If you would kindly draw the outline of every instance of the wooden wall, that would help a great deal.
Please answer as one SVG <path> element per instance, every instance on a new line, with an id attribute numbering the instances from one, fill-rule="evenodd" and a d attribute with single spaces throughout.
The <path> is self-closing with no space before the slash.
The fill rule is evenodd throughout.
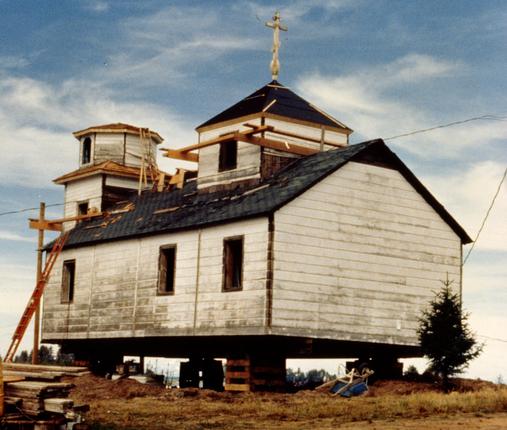
<path id="1" fill-rule="evenodd" d="M 397 171 L 360 163 L 351 162 L 275 213 L 273 304 L 273 334 L 318 336 L 327 338 L 415 345 L 418 320 L 421 312 L 448 274 L 459 289 L 461 240 Z"/>
<path id="2" fill-rule="evenodd" d="M 317 125 L 313 127 L 293 122 L 270 118 L 269 117 L 265 119 L 265 124 L 275 127 L 275 132 L 269 132 L 265 134 L 265 137 L 273 139 L 285 141 L 302 146 L 319 148 L 320 144 L 304 139 L 291 137 L 276 133 L 276 131 L 283 131 L 320 141 L 322 134 L 321 128 Z M 327 142 L 344 146 L 348 144 L 348 138 L 347 134 L 325 129 L 324 132 L 324 140 Z M 323 149 L 327 150 L 336 148 L 335 146 L 325 145 Z"/>
<path id="3" fill-rule="evenodd" d="M 263 334 L 265 321 L 268 223 L 264 217 L 205 229 L 201 231 L 183 232 L 95 245 L 64 251 L 56 263 L 45 293 L 43 321 L 43 340 L 60 339 L 105 338 L 168 335 Z M 224 237 L 244 235 L 243 291 L 222 292 L 222 250 Z M 175 285 L 175 295 L 157 295 L 158 259 L 160 245 L 177 245 Z M 74 300 L 72 304 L 60 304 L 60 297 L 63 260 L 76 259 L 76 282 Z"/>
<path id="4" fill-rule="evenodd" d="M 96 133 L 94 142 L 93 155 L 94 164 L 98 164 L 107 161 L 113 161 L 121 164 L 124 160 L 124 133 Z"/>
<path id="5" fill-rule="evenodd" d="M 64 217 L 72 217 L 77 215 L 78 211 L 78 203 L 89 201 L 89 208 L 95 207 L 99 211 L 101 210 L 102 188 L 102 175 L 95 175 L 75 181 L 68 182 L 65 187 L 65 196 Z M 74 226 L 76 222 L 64 223 L 64 228 L 68 229 Z"/>
<path id="6" fill-rule="evenodd" d="M 237 168 L 231 171 L 219 172 L 219 153 L 220 145 L 213 145 L 199 150 L 198 181 L 198 187 L 201 188 L 231 182 L 237 179 L 248 179 L 260 177 L 260 166 L 261 154 L 260 147 L 239 141 L 238 145 Z M 235 131 L 242 131 L 250 128 L 243 126 L 244 121 L 240 122 L 200 133 L 199 141 L 202 142 L 214 139 L 224 134 Z M 254 119 L 248 122 L 253 124 L 260 125 L 260 119 Z"/>

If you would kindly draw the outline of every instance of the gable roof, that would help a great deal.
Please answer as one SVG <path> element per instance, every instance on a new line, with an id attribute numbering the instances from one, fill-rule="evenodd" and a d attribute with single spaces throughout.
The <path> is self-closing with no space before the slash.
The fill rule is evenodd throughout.
<path id="1" fill-rule="evenodd" d="M 351 132 L 352 130 L 345 125 L 314 106 L 275 80 L 246 97 L 242 100 L 205 122 L 198 126 L 196 130 L 219 123 L 253 114 L 260 113 L 272 114 L 335 128 L 345 129 Z"/>
<path id="2" fill-rule="evenodd" d="M 463 229 L 389 148 L 384 143 L 380 138 L 339 149 L 317 153 L 297 160 L 270 178 L 257 185 L 232 191 L 220 191 L 209 193 L 198 193 L 195 182 L 187 183 L 182 189 L 162 192 L 147 192 L 131 198 L 130 203 L 134 208 L 127 212 L 120 207 L 109 215 L 80 223 L 71 231 L 65 248 L 87 245 L 94 243 L 197 228 L 252 217 L 269 215 L 292 200 L 323 179 L 350 161 L 368 162 L 396 168 L 416 189 L 423 197 L 448 224 L 461 239 L 463 244 L 472 241 Z"/>
<path id="3" fill-rule="evenodd" d="M 139 135 L 140 133 L 140 127 L 124 123 L 112 123 L 108 124 L 88 127 L 88 128 L 74 132 L 73 131 L 73 135 L 78 139 L 82 136 L 88 134 L 96 132 L 103 133 L 126 133 L 130 134 Z M 150 130 L 151 136 L 156 142 L 158 144 L 162 143 L 164 139 L 156 132 L 154 130 Z"/>

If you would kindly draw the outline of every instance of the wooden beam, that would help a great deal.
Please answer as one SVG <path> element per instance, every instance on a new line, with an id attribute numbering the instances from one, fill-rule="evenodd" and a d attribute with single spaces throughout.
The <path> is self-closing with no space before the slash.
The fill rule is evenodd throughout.
<path id="1" fill-rule="evenodd" d="M 255 137 L 256 136 L 247 136 L 237 133 L 235 136 L 235 140 L 241 141 L 253 144 L 272 149 L 290 153 L 300 155 L 310 155 L 319 152 L 319 149 L 309 148 L 305 147 L 275 140 L 271 139 Z"/>
<path id="2" fill-rule="evenodd" d="M 85 214 L 76 216 L 58 219 L 52 220 L 29 219 L 29 228 L 34 229 L 41 230 L 62 231 L 62 224 L 66 222 L 75 221 L 79 221 L 93 218 L 105 215 L 105 212 L 95 212 L 93 213 Z"/>
<path id="3" fill-rule="evenodd" d="M 190 152 L 183 153 L 179 150 L 165 149 L 166 148 L 160 150 L 165 151 L 166 152 L 162 155 L 169 158 L 175 159 L 192 162 L 198 162 L 199 158 L 198 154 Z"/>
<path id="4" fill-rule="evenodd" d="M 193 145 L 181 148 L 177 150 L 181 153 L 186 153 L 195 150 L 214 145 L 220 143 L 228 141 L 233 140 L 237 134 L 244 136 L 248 136 L 260 133 L 267 131 L 272 131 L 274 127 L 265 125 L 263 126 L 259 126 L 254 129 L 246 130 L 239 132 L 231 132 L 217 138 L 206 141 Z"/>
<path id="5" fill-rule="evenodd" d="M 30 219 L 29 222 L 29 228 L 39 230 L 61 231 L 62 231 L 62 225 L 53 223 L 46 220 Z"/>
<path id="6" fill-rule="evenodd" d="M 305 136 L 275 128 L 272 131 L 272 133 L 283 135 L 288 137 L 292 137 L 317 143 L 321 144 L 321 139 L 317 139 Z M 330 146 L 342 148 L 342 147 L 346 146 L 346 144 L 342 144 L 327 142 L 329 141 L 323 141 L 324 145 L 328 145 Z"/>

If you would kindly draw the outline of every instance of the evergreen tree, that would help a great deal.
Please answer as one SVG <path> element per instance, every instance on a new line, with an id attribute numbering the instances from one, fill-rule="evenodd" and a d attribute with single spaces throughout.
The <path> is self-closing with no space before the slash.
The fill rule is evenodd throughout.
<path id="1" fill-rule="evenodd" d="M 452 291 L 450 281 L 446 280 L 441 291 L 436 294 L 428 309 L 423 312 L 418 331 L 418 336 L 423 354 L 430 359 L 430 370 L 441 377 L 445 388 L 449 389 L 449 377 L 461 372 L 468 367 L 468 363 L 481 353 L 483 345 L 477 343 L 468 325 L 468 314 L 462 312 L 461 305 L 458 295 Z"/>

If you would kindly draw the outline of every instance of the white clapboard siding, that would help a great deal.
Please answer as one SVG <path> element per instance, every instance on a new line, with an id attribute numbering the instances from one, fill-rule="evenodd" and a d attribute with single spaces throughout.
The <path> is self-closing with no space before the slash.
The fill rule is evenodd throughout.
<path id="1" fill-rule="evenodd" d="M 103 337 L 168 336 L 192 334 L 199 335 L 214 333 L 243 334 L 242 327 L 252 334 L 264 333 L 267 262 L 268 223 L 265 217 L 202 229 L 201 233 L 197 231 L 183 232 L 105 243 L 73 249 L 64 250 L 57 260 L 45 293 L 43 321 L 43 338 L 48 341 L 55 339 L 99 338 Z M 223 239 L 228 237 L 244 235 L 243 291 L 222 292 Z M 165 245 L 176 245 L 175 295 L 157 295 L 159 248 Z M 74 301 L 70 304 L 61 304 L 60 299 L 63 260 L 76 259 L 76 275 Z M 197 258 L 199 251 L 201 256 L 198 271 Z"/>
<path id="2" fill-rule="evenodd" d="M 198 186 L 203 187 L 225 183 L 232 181 L 237 178 L 258 177 L 260 170 L 261 151 L 259 146 L 250 144 L 243 142 L 238 142 L 237 168 L 231 171 L 221 172 L 218 171 L 219 163 L 219 145 L 214 145 L 199 149 Z M 243 126 L 244 121 L 200 133 L 199 141 L 203 142 L 214 139 L 231 132 L 238 131 L 249 130 L 250 128 Z M 253 124 L 260 125 L 260 119 L 256 119 L 248 122 Z"/>
<path id="3" fill-rule="evenodd" d="M 118 177 L 110 176 L 106 176 L 105 183 L 106 186 L 131 189 L 137 189 L 139 184 L 139 180 L 134 178 Z"/>
<path id="4" fill-rule="evenodd" d="M 313 142 L 306 139 L 291 137 L 275 133 L 278 131 L 285 132 L 320 141 L 322 136 L 322 131 L 320 127 L 303 125 L 292 121 L 284 121 L 279 119 L 267 118 L 265 120 L 265 124 L 275 128 L 274 133 L 266 133 L 266 137 L 284 141 L 307 147 L 314 147 L 318 149 L 320 147 L 320 143 Z M 348 141 L 347 134 L 325 129 L 324 132 L 324 141 L 338 145 L 346 145 Z M 324 149 L 333 149 L 336 147 L 327 144 Z"/>
<path id="5" fill-rule="evenodd" d="M 273 303 L 272 321 L 273 332 L 297 335 L 323 336 L 339 339 L 417 345 L 416 330 L 420 314 L 447 275 L 458 289 L 460 284 L 461 243 L 459 238 L 431 207 L 396 170 L 354 162 L 350 162 L 275 213 Z"/>
<path id="6" fill-rule="evenodd" d="M 99 211 L 101 210 L 102 196 L 102 179 L 101 175 L 97 175 L 81 179 L 78 181 L 72 181 L 67 183 L 65 187 L 65 196 L 64 217 L 72 217 L 78 215 L 78 204 L 88 202 L 88 208 L 95 208 Z M 64 228 L 67 229 L 72 228 L 75 224 L 75 222 L 68 222 L 64 224 Z"/>
<path id="7" fill-rule="evenodd" d="M 123 163 L 124 159 L 124 133 L 97 133 L 95 137 L 93 153 L 94 164 L 98 164 L 107 161 L 113 161 L 119 163 Z"/>

